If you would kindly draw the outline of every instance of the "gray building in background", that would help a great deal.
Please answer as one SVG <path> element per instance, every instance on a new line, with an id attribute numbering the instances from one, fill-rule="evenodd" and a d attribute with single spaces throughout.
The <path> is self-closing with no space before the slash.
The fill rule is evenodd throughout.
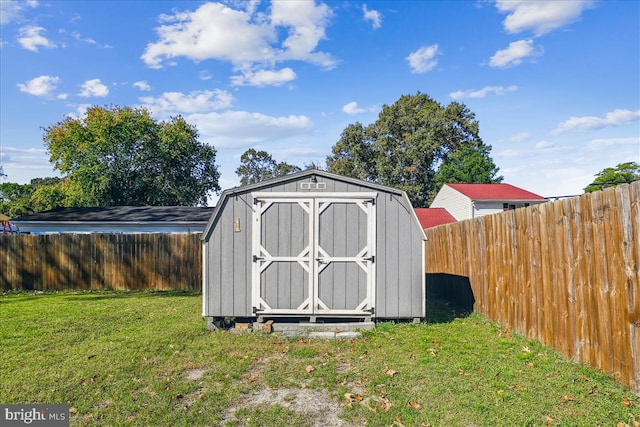
<path id="1" fill-rule="evenodd" d="M 312 169 L 250 185 L 232 188 L 223 192 L 202 235 L 203 247 L 203 316 L 208 317 L 212 327 L 228 317 L 247 320 L 284 317 L 320 321 L 324 319 L 422 319 L 426 315 L 424 251 L 425 235 L 405 192 L 391 188 Z"/>

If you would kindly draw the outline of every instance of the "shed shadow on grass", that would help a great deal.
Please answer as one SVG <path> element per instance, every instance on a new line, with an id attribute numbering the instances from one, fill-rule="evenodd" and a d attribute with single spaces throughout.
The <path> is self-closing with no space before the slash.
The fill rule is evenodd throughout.
<path id="1" fill-rule="evenodd" d="M 473 308 L 475 301 L 472 288 L 468 277 L 441 273 L 434 273 L 430 274 L 426 274 L 426 292 L 427 304 L 426 323 L 447 323 L 452 321 L 457 318 L 461 318 L 466 317 L 473 312 Z"/>

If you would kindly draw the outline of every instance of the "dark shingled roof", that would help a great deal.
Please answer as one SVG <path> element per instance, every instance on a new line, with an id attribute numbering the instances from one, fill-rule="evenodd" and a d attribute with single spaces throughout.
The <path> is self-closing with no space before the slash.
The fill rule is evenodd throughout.
<path id="1" fill-rule="evenodd" d="M 213 207 L 167 206 L 117 206 L 113 207 L 61 208 L 27 215 L 12 219 L 16 222 L 20 221 L 85 222 L 207 222 L 213 211 Z"/>

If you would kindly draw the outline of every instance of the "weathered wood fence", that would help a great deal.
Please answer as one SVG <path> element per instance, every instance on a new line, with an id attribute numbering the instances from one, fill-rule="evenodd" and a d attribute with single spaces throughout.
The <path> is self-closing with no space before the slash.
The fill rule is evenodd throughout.
<path id="1" fill-rule="evenodd" d="M 202 246 L 199 234 L 61 234 L 37 235 L 0 236 L 0 290 L 40 290 L 45 291 L 69 289 L 158 290 L 200 290 L 202 273 Z"/>
<path id="2" fill-rule="evenodd" d="M 575 361 L 588 364 L 616 376 L 636 393 L 640 395 L 640 181 L 623 185 L 574 198 L 427 229 L 426 265 L 428 276 L 467 279 L 473 292 L 474 309 L 518 332 L 552 347 Z"/>

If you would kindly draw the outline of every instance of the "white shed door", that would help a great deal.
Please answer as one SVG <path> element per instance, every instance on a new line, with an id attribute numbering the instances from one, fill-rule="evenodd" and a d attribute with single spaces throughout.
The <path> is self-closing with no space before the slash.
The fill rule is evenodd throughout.
<path id="1" fill-rule="evenodd" d="M 372 314 L 375 298 L 375 193 L 254 193 L 253 256 L 253 304 L 255 312 L 260 314 L 325 315 L 352 315 L 356 316 Z"/>

